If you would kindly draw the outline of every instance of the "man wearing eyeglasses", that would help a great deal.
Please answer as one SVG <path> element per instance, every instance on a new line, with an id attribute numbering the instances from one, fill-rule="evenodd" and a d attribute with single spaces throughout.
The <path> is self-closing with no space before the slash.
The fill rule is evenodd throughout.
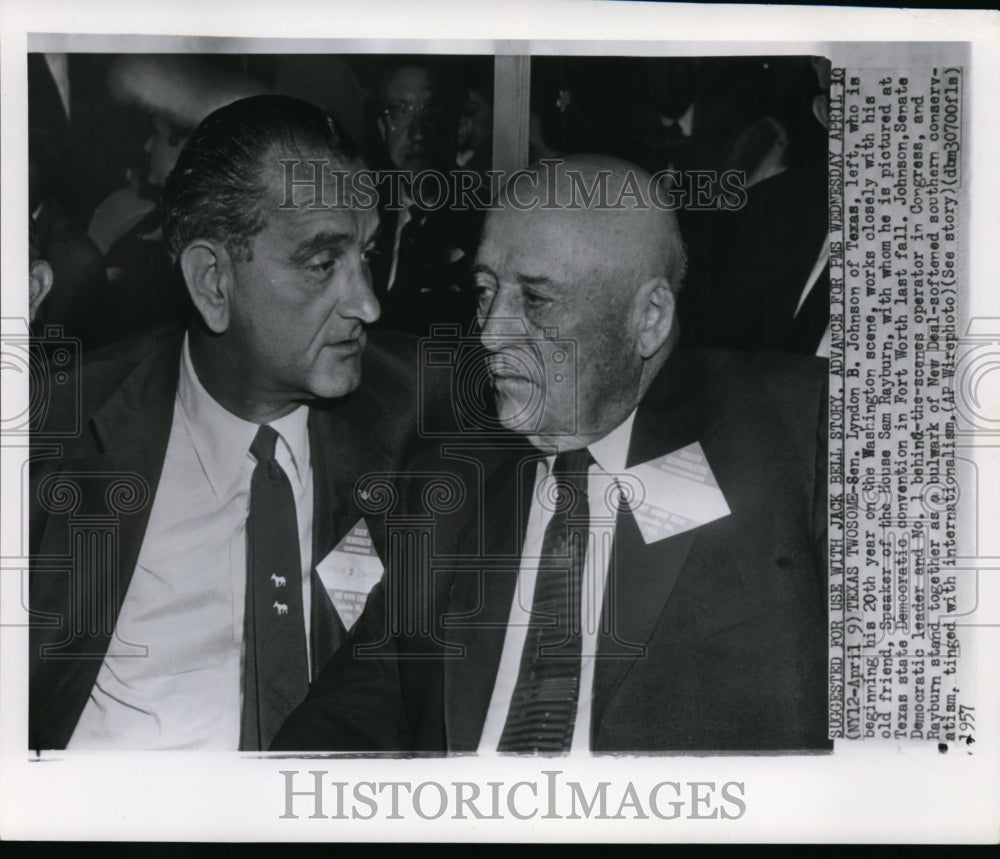
<path id="1" fill-rule="evenodd" d="M 430 64 L 407 64 L 391 66 L 384 75 L 381 93 L 382 108 L 378 121 L 380 132 L 386 147 L 388 158 L 394 169 L 416 172 L 429 169 L 448 170 L 451 166 L 456 152 L 458 115 L 452 95 L 440 71 Z"/>
<path id="2" fill-rule="evenodd" d="M 386 69 L 382 80 L 378 125 L 390 171 L 379 187 L 380 233 L 377 254 L 372 263 L 373 286 L 383 308 L 380 326 L 425 334 L 433 323 L 468 324 L 475 311 L 461 289 L 465 267 L 477 240 L 481 217 L 476 211 L 456 207 L 453 172 L 458 142 L 458 100 L 446 68 L 426 58 L 403 58 Z"/>

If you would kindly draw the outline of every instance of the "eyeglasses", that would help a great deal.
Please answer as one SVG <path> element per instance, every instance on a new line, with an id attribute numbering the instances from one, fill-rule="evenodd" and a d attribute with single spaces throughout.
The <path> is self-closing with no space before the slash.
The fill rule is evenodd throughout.
<path id="1" fill-rule="evenodd" d="M 422 105 L 406 103 L 394 103 L 383 109 L 382 113 L 391 128 L 396 131 L 401 127 L 410 123 L 415 115 L 419 115 L 432 122 L 441 118 L 446 112 L 446 106 L 442 103 L 433 101 Z"/>

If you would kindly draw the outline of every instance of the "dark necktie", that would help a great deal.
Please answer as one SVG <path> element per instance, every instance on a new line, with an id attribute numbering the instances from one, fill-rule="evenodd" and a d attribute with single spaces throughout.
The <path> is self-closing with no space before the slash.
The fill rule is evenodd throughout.
<path id="1" fill-rule="evenodd" d="M 304 698 L 308 688 L 308 666 L 304 621 L 299 540 L 294 496 L 287 476 L 274 457 L 278 433 L 267 425 L 260 427 L 250 450 L 257 462 L 252 476 L 247 531 L 247 569 L 244 638 L 244 682 L 240 748 L 246 750 L 266 749 L 287 715 Z"/>
<path id="2" fill-rule="evenodd" d="M 579 694 L 581 662 L 581 587 L 589 530 L 589 504 L 587 494 L 587 472 L 592 460 L 588 449 L 559 453 L 553 467 L 556 489 L 553 514 L 545 531 L 532 604 L 532 614 L 524 645 L 518 677 L 498 751 L 554 753 L 568 751 L 571 747 Z"/>

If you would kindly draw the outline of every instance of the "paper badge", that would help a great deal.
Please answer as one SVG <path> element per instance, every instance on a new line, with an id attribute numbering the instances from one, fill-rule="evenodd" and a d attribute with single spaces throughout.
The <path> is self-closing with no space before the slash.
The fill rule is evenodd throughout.
<path id="1" fill-rule="evenodd" d="M 382 577 L 384 568 L 375 548 L 366 521 L 362 518 L 343 538 L 340 542 L 323 560 L 316 569 L 330 599 L 346 629 L 350 630 L 362 612 L 369 593 Z"/>
<path id="2" fill-rule="evenodd" d="M 640 483 L 644 496 L 640 504 L 633 504 L 633 514 L 645 542 L 649 544 L 722 518 L 731 512 L 699 443 L 695 442 L 685 447 L 626 470 L 627 474 Z"/>

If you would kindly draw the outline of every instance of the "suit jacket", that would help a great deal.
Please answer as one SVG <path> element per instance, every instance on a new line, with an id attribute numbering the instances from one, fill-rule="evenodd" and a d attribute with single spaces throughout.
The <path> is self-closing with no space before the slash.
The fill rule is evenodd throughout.
<path id="1" fill-rule="evenodd" d="M 825 164 L 814 167 L 797 167 L 777 174 L 747 189 L 747 204 L 737 211 L 680 211 L 679 217 L 689 257 L 684 287 L 678 299 L 678 315 L 681 321 L 681 341 L 685 346 L 732 349 L 778 349 L 814 355 L 829 320 L 829 271 L 817 282 L 805 306 L 796 314 L 797 305 L 828 234 L 828 184 Z"/>
<path id="2" fill-rule="evenodd" d="M 637 409 L 628 455 L 628 467 L 699 441 L 732 512 L 727 517 L 646 545 L 629 510 L 620 512 L 605 597 L 592 698 L 591 749 L 600 752 L 797 750 L 828 748 L 826 674 L 826 364 L 820 360 L 776 353 L 695 352 L 673 354 Z M 501 655 L 539 454 L 522 446 L 508 449 L 491 468 L 471 447 L 438 464 L 465 485 L 465 503 L 436 517 L 426 553 L 412 553 L 371 597 L 350 645 L 342 648 L 276 738 L 272 748 L 468 752 L 478 747 Z M 425 600 L 429 629 L 406 630 L 413 599 Z M 427 491 L 410 488 L 409 497 L 428 499 Z"/>
<path id="3" fill-rule="evenodd" d="M 34 224 L 37 237 L 39 258 L 49 261 L 53 274 L 52 290 L 41 305 L 35 321 L 39 329 L 50 323 L 61 325 L 65 336 L 80 339 L 83 350 L 101 345 L 108 308 L 106 302 L 108 286 L 104 261 L 98 249 L 82 229 L 77 226 L 58 202 L 50 198 L 43 204 Z"/>
<path id="4" fill-rule="evenodd" d="M 143 145 L 150 132 L 148 117 L 137 108 L 122 105 L 113 98 L 107 83 L 108 67 L 114 58 L 111 54 L 71 53 L 66 55 L 69 86 L 69 117 L 61 101 L 57 87 L 42 53 L 29 53 L 27 67 L 29 142 L 29 159 L 43 170 L 49 183 L 49 190 L 75 221 L 86 226 L 99 202 L 124 182 L 126 168 L 144 164 Z"/>
<path id="5" fill-rule="evenodd" d="M 104 257 L 108 278 L 102 298 L 101 309 L 104 320 L 101 344 L 114 343 L 159 326 L 184 324 L 185 319 L 196 314 L 179 267 L 171 263 L 162 234 L 162 210 L 156 207 L 112 243 Z"/>
<path id="6" fill-rule="evenodd" d="M 49 386 L 48 427 L 75 426 L 67 412 L 81 410 L 80 434 L 68 439 L 38 433 L 33 439 L 29 538 L 32 558 L 30 582 L 30 748 L 65 748 L 84 708 L 112 635 L 144 538 L 170 435 L 180 360 L 181 333 L 160 333 L 95 352 L 67 384 Z M 378 334 L 371 338 L 365 352 L 362 387 L 344 398 L 311 406 L 308 421 L 314 485 L 312 646 L 314 666 L 321 666 L 339 645 L 346 632 L 317 578 L 315 566 L 363 516 L 354 496 L 355 481 L 366 472 L 397 470 L 414 436 L 415 389 L 413 348 L 406 336 Z M 381 539 L 378 521 L 369 524 L 376 543 Z"/>
<path id="7" fill-rule="evenodd" d="M 465 335 L 475 317 L 475 296 L 468 286 L 468 270 L 472 263 L 482 221 L 482 211 L 444 209 L 433 211 L 416 210 L 414 217 L 403 229 L 397 254 L 395 247 L 395 235 L 401 212 L 380 207 L 380 223 L 375 254 L 371 263 L 373 287 L 379 299 L 382 312 L 376 327 L 426 336 L 434 324 L 456 324 Z M 388 284 L 395 254 L 397 258 L 395 276 L 391 289 Z"/>

